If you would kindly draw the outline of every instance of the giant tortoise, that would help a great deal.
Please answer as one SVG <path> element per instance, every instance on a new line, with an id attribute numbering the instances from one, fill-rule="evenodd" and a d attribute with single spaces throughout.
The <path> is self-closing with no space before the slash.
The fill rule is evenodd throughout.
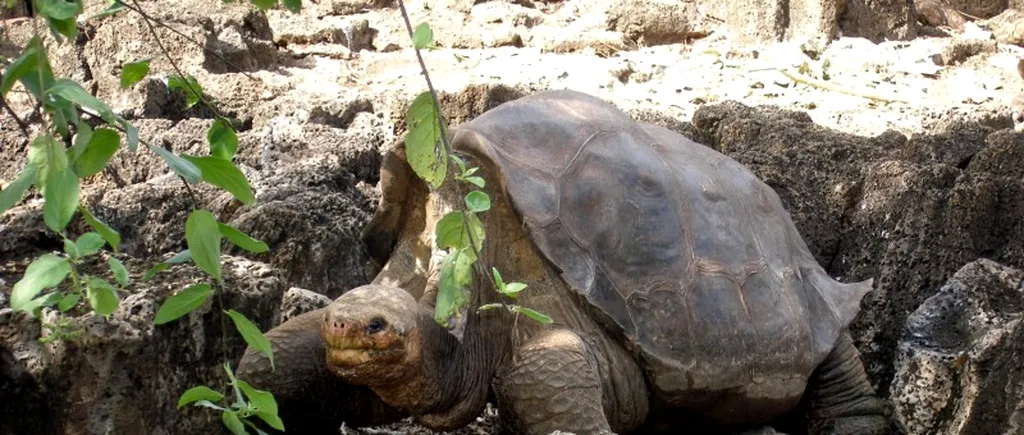
<path id="1" fill-rule="evenodd" d="M 362 238 L 378 267 L 372 283 L 348 291 L 328 306 L 272 330 L 280 379 L 287 379 L 293 392 L 335 381 L 357 392 L 364 409 L 413 416 L 424 426 L 445 431 L 467 425 L 493 400 L 508 429 L 525 434 L 547 434 L 557 429 L 578 434 L 658 432 L 683 428 L 693 433 L 733 433 L 803 415 L 803 431 L 815 434 L 877 434 L 889 432 L 883 406 L 870 385 L 847 328 L 873 281 L 841 283 L 831 278 L 814 259 L 775 192 L 735 160 L 665 128 L 636 122 L 614 106 L 588 94 L 562 90 L 541 92 L 503 104 L 451 130 L 452 148 L 481 169 L 494 207 L 481 215 L 487 237 L 474 275 L 461 338 L 434 321 L 441 253 L 434 240 L 435 223 L 447 212 L 461 206 L 468 187 L 451 180 L 435 191 L 413 174 L 400 145 L 386 155 L 381 172 L 382 199 Z M 514 302 L 549 315 L 554 323 L 544 324 L 500 310 L 477 310 L 482 304 L 512 302 L 495 292 L 487 275 L 495 266 L 505 278 L 529 285 Z M 242 363 L 243 373 L 267 374 L 265 358 L 250 350 Z"/>

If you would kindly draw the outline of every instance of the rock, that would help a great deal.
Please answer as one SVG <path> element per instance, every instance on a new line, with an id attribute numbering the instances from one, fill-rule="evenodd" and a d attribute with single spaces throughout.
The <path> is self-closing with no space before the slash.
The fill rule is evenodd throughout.
<path id="1" fill-rule="evenodd" d="M 847 215 L 848 222 L 841 232 L 841 248 L 829 267 L 830 273 L 853 280 L 875 277 L 875 289 L 862 303 L 863 311 L 852 327 L 871 376 L 881 391 L 886 391 L 893 374 L 893 354 L 906 313 L 915 309 L 964 264 L 982 256 L 1015 267 L 1024 266 L 1024 231 L 1017 216 L 1024 212 L 1024 183 L 1014 165 L 1008 163 L 1019 154 L 1024 140 L 1010 130 L 1000 130 L 986 136 L 984 148 L 968 158 L 964 158 L 970 148 L 964 147 L 952 154 L 936 154 L 936 159 L 918 163 L 897 159 L 880 161 L 866 166 L 862 192 L 856 204 Z M 959 159 L 957 167 L 947 163 Z"/>
<path id="2" fill-rule="evenodd" d="M 965 168 L 974 156 L 987 146 L 986 138 L 994 129 L 982 125 L 974 124 L 967 124 L 962 128 L 952 129 L 931 134 L 924 134 L 912 135 L 908 140 L 902 158 L 920 164 L 936 163 Z"/>
<path id="3" fill-rule="evenodd" d="M 369 20 L 363 18 L 354 18 L 329 16 L 317 21 L 312 27 L 309 22 L 297 20 L 283 20 L 275 21 L 274 36 L 274 41 L 281 44 L 306 44 L 329 43 L 342 45 L 352 52 L 357 52 L 364 49 L 373 49 L 374 40 L 379 31 L 369 26 Z"/>
<path id="4" fill-rule="evenodd" d="M 998 43 L 1003 44 L 1024 45 L 1024 11 L 1017 9 L 1008 9 L 990 19 L 979 21 L 978 24 L 987 28 L 991 31 L 994 38 Z"/>
<path id="5" fill-rule="evenodd" d="M 934 295 L 925 300 L 908 318 L 898 345 L 895 364 L 896 372 L 891 395 L 895 410 L 908 435 L 939 433 L 948 434 L 984 433 L 989 434 L 1015 434 L 1024 430 L 1024 409 L 1019 408 L 1024 399 L 1024 312 L 1024 272 L 983 258 L 966 264 Z"/>
<path id="6" fill-rule="evenodd" d="M 949 45 L 946 45 L 939 56 L 939 60 L 938 65 L 954 65 L 982 53 L 995 53 L 997 50 L 997 42 L 992 40 L 966 39 L 954 38 Z"/>
<path id="7" fill-rule="evenodd" d="M 917 14 L 917 21 L 924 25 L 934 27 L 947 26 L 957 30 L 962 30 L 966 21 L 962 15 L 958 12 L 944 0 L 915 0 L 914 4 Z"/>
<path id="8" fill-rule="evenodd" d="M 830 264 L 840 247 L 840 234 L 835 231 L 853 206 L 861 188 L 861 171 L 864 166 L 903 146 L 906 139 L 900 134 L 887 134 L 872 138 L 844 134 L 813 124 L 806 113 L 766 107 L 756 109 L 731 101 L 699 107 L 693 117 L 693 124 L 705 144 L 735 159 L 746 166 L 777 192 L 817 260 L 824 265 Z"/>
<path id="9" fill-rule="evenodd" d="M 678 43 L 686 41 L 694 35 L 689 22 L 691 16 L 696 13 L 692 11 L 693 5 L 685 3 L 681 4 L 655 0 L 624 0 L 615 3 L 608 12 L 607 25 L 607 30 L 613 30 L 624 34 L 627 39 L 640 46 L 648 46 Z"/>
<path id="10" fill-rule="evenodd" d="M 989 18 L 997 15 L 1008 8 L 1008 0 L 944 0 L 954 9 L 974 17 L 983 18 Z"/>
<path id="11" fill-rule="evenodd" d="M 430 9 L 441 10 L 447 10 L 456 11 L 464 13 L 469 13 L 473 7 L 477 2 L 477 0 L 429 0 L 425 2 L 426 7 Z"/>
<path id="12" fill-rule="evenodd" d="M 331 12 L 336 15 L 349 15 L 358 13 L 373 9 L 377 9 L 391 6 L 396 1 L 392 0 L 330 0 Z"/>
<path id="13" fill-rule="evenodd" d="M 789 5 L 789 11 L 788 16 L 790 21 L 787 35 L 788 39 L 810 39 L 831 40 L 839 35 L 839 20 L 847 0 L 790 0 Z"/>
<path id="14" fill-rule="evenodd" d="M 540 24 L 544 21 L 544 14 L 536 9 L 513 3 L 502 1 L 491 1 L 477 4 L 473 6 L 470 13 L 470 17 L 473 22 L 484 24 L 497 23 L 506 23 L 516 27 L 522 26 L 528 29 Z"/>
<path id="15" fill-rule="evenodd" d="M 915 24 L 916 18 L 912 13 L 912 0 L 847 0 L 845 10 L 840 19 L 840 29 L 844 36 L 857 37 L 862 37 L 876 43 L 886 40 L 907 40 L 915 37 L 917 33 Z"/>
<path id="16" fill-rule="evenodd" d="M 217 288 L 218 296 L 209 298 L 192 313 L 164 325 L 153 325 L 153 319 L 158 308 L 171 294 L 203 279 L 204 274 L 192 264 L 177 265 L 148 282 L 141 281 L 142 273 L 152 264 L 129 257 L 121 257 L 133 279 L 132 293 L 123 294 L 118 308 L 107 320 L 96 314 L 68 313 L 69 328 L 79 334 L 69 340 L 43 344 L 38 341 L 49 333 L 40 328 L 40 321 L 17 312 L 0 325 L 0 386 L 0 394 L 16 393 L 18 400 L 6 400 L 0 411 L 0 429 L 5 433 L 51 433 L 46 426 L 29 428 L 33 425 L 52 425 L 61 432 L 73 427 L 76 433 L 95 434 L 118 433 L 215 433 L 221 430 L 220 416 L 203 408 L 176 409 L 178 396 L 193 386 L 204 384 L 223 392 L 227 378 L 222 367 L 223 360 L 236 361 L 245 349 L 245 342 L 221 310 L 230 308 L 244 314 L 263 331 L 271 326 L 270 320 L 278 315 L 278 304 L 285 288 L 276 271 L 264 264 L 227 256 L 223 263 L 224 285 Z M 104 277 L 106 264 L 99 262 L 78 271 Z M 56 320 L 56 311 L 44 308 L 43 316 L 49 323 Z"/>
<path id="17" fill-rule="evenodd" d="M 378 117 L 365 113 L 355 115 L 350 127 L 343 130 L 319 124 L 297 124 L 294 119 L 280 117 L 269 125 L 263 135 L 261 165 L 264 169 L 262 178 L 254 182 L 258 200 L 252 207 L 241 209 L 228 222 L 250 235 L 267 243 L 271 249 L 266 255 L 269 263 L 281 269 L 289 283 L 335 298 L 346 290 L 365 283 L 364 268 L 367 258 L 361 247 L 359 236 L 362 229 L 369 220 L 376 205 L 375 189 L 381 157 L 381 149 L 393 139 Z M 230 248 L 240 255 L 247 255 L 236 248 Z"/>
<path id="18" fill-rule="evenodd" d="M 296 287 L 292 287 L 287 290 L 282 298 L 281 307 L 281 320 L 277 324 L 283 323 L 292 318 L 310 311 L 325 307 L 331 303 L 332 299 L 318 293 L 308 290 Z"/>

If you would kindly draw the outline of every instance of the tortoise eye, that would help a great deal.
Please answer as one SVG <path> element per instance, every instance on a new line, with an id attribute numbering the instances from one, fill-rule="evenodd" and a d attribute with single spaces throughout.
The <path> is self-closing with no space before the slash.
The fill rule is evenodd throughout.
<path id="1" fill-rule="evenodd" d="M 386 325 L 386 321 L 379 317 L 378 317 L 371 320 L 368 325 L 366 330 L 368 334 L 374 334 L 383 330 Z"/>

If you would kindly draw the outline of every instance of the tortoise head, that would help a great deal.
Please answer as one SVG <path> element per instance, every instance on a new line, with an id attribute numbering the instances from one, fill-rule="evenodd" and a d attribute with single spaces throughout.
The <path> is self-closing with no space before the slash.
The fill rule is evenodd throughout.
<path id="1" fill-rule="evenodd" d="M 351 384 L 377 386 L 408 381 L 422 357 L 419 330 L 420 307 L 409 293 L 399 288 L 371 284 L 356 288 L 342 295 L 327 307 L 321 331 L 326 350 L 326 361 L 329 370 Z"/>

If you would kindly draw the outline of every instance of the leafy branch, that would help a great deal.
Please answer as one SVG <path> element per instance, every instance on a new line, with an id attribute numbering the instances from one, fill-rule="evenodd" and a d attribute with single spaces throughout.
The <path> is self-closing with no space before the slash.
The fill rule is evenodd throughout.
<path id="1" fill-rule="evenodd" d="M 438 97 L 420 50 L 433 48 L 433 32 L 428 23 L 422 23 L 413 29 L 403 0 L 399 0 L 398 4 L 428 89 L 417 96 L 412 102 L 406 114 L 407 131 L 405 140 L 407 160 L 415 173 L 435 190 L 441 187 L 448 177 L 450 167 L 454 173 L 453 179 L 471 186 L 471 190 L 464 198 L 464 208 L 448 212 L 435 225 L 435 242 L 438 248 L 448 251 L 442 261 L 434 319 L 443 326 L 451 328 L 450 320 L 460 315 L 469 300 L 468 287 L 472 284 L 473 270 L 476 266 L 479 275 L 487 277 L 495 291 L 513 300 L 528 286 L 520 282 L 504 283 L 498 270 L 485 271 L 477 264 L 486 236 L 485 229 L 478 215 L 491 209 L 490 196 L 483 190 L 486 186 L 485 179 L 478 174 L 480 167 L 467 167 L 466 161 L 454 153 L 449 138 L 447 123 L 443 115 Z M 551 317 L 535 310 L 515 304 L 498 303 L 482 305 L 478 311 L 504 307 L 515 315 L 522 314 L 541 323 L 552 323 Z"/>
<path id="2" fill-rule="evenodd" d="M 217 290 L 224 286 L 221 264 L 221 246 L 223 239 L 251 253 L 268 252 L 268 245 L 227 224 L 218 222 L 213 213 L 201 208 L 189 185 L 206 182 L 226 190 L 246 206 L 255 200 L 249 181 L 233 161 L 238 147 L 237 131 L 204 96 L 198 81 L 181 70 L 158 37 L 150 16 L 133 0 L 134 7 L 117 0 L 91 19 L 110 17 L 126 9 L 142 16 L 162 53 L 177 74 L 168 77 L 168 89 L 184 93 L 186 109 L 200 102 L 213 110 L 217 118 L 207 130 L 208 155 L 181 155 L 139 139 L 139 130 L 72 79 L 55 77 L 36 20 L 43 17 L 58 45 L 78 36 L 78 19 L 84 10 L 81 0 L 36 0 L 37 16 L 32 18 L 34 35 L 19 56 L 6 65 L 0 80 L 0 104 L 13 116 L 29 144 L 27 161 L 15 180 L 0 190 L 0 215 L 16 206 L 33 186 L 42 196 L 44 225 L 63 240 L 64 252 L 44 254 L 33 260 L 12 290 L 10 307 L 38 318 L 42 309 L 55 306 L 61 315 L 77 308 L 85 299 L 90 310 L 108 319 L 120 305 L 120 293 L 127 293 L 132 283 L 129 272 L 118 257 L 121 234 L 93 214 L 80 198 L 81 181 L 101 172 L 124 143 L 130 152 L 137 152 L 139 142 L 159 156 L 182 181 L 192 200 L 192 209 L 185 223 L 187 249 L 150 268 L 142 279 L 146 281 L 175 264 L 191 261 L 214 281 L 191 285 L 164 300 L 153 321 L 157 326 L 173 322 L 203 305 L 212 294 L 217 294 L 223 327 L 227 315 L 248 345 L 266 354 L 274 368 L 272 348 L 263 333 L 244 314 L 224 308 Z M 192 387 L 179 398 L 179 408 L 188 404 L 220 410 L 223 424 L 235 434 L 245 434 L 246 425 L 263 434 L 249 418 L 256 417 L 275 429 L 285 430 L 271 392 L 256 389 L 232 374 L 225 343 L 223 365 L 236 400 L 226 408 L 215 404 L 224 397 L 207 386 Z M 5 98 L 16 84 L 21 84 L 35 100 L 44 126 L 34 139 L 26 123 L 18 117 Z M 149 58 L 123 64 L 119 86 L 128 89 L 150 73 Z M 72 339 L 81 334 L 72 328 L 70 320 L 59 317 L 55 322 L 41 325 L 51 332 L 42 341 Z M 85 262 L 96 256 L 104 258 L 115 283 L 81 271 Z M 72 240 L 65 230 L 77 213 L 92 230 Z M 278 0 L 250 0 L 260 9 L 276 7 Z M 299 12 L 301 0 L 281 0 L 288 10 Z M 83 113 L 101 124 L 94 128 L 82 118 Z M 113 253 L 102 250 L 109 245 Z"/>

